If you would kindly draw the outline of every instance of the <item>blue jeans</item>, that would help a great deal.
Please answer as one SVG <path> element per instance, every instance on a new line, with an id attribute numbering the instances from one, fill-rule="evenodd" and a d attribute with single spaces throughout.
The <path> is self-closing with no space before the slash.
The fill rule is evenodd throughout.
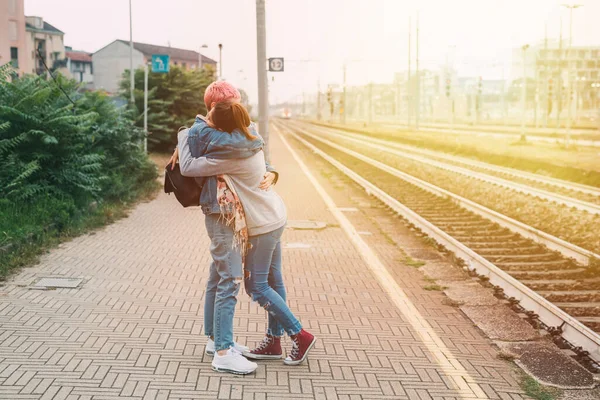
<path id="1" fill-rule="evenodd" d="M 254 301 L 258 302 L 268 313 L 268 327 L 267 334 L 274 336 L 283 336 L 284 331 L 290 335 L 298 334 L 303 327 L 286 304 L 286 292 L 282 272 L 281 249 L 281 237 L 284 230 L 284 226 L 274 231 L 262 235 L 252 236 L 248 239 L 252 246 L 247 255 L 245 268 L 248 273 L 245 280 L 246 289 Z"/>
<path id="2" fill-rule="evenodd" d="M 209 277 L 205 294 L 204 317 L 205 335 L 214 337 L 216 351 L 227 349 L 233 346 L 233 321 L 237 297 L 242 279 L 242 263 L 240 251 L 233 248 L 233 229 L 226 225 L 219 214 L 210 214 L 205 216 L 205 223 L 208 235 L 211 240 L 210 250 L 213 260 L 210 267 Z"/>

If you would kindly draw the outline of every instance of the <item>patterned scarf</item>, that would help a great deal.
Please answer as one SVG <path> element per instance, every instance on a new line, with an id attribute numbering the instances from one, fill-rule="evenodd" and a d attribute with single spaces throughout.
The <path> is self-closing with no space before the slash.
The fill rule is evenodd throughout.
<path id="1" fill-rule="evenodd" d="M 234 233 L 234 238 L 233 247 L 240 249 L 243 264 L 245 262 L 245 258 L 251 246 L 249 239 L 245 213 L 241 202 L 236 192 L 230 177 L 226 175 L 217 175 L 217 198 L 221 213 L 221 217 L 224 219 L 226 226 L 232 226 Z"/>

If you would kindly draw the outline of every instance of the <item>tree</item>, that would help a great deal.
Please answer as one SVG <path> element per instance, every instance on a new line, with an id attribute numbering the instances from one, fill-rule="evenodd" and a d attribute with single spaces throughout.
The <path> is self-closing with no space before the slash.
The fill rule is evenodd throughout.
<path id="1" fill-rule="evenodd" d="M 149 147 L 156 150 L 170 150 L 176 142 L 176 134 L 181 126 L 190 126 L 197 114 L 206 114 L 206 109 L 203 98 L 206 87 L 214 80 L 214 71 L 210 68 L 191 70 L 185 70 L 177 66 L 171 66 L 169 73 L 149 73 L 148 82 L 148 129 L 150 133 L 148 137 Z M 134 118 L 136 126 L 143 127 L 144 87 L 144 70 L 140 68 L 134 72 L 135 89 L 134 93 L 135 101 Z M 130 81 L 129 76 L 129 71 L 126 71 L 120 84 L 121 96 L 128 97 Z"/>

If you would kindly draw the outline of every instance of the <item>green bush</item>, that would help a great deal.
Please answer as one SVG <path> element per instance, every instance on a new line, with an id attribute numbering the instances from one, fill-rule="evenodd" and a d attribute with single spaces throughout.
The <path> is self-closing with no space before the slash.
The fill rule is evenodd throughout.
<path id="1" fill-rule="evenodd" d="M 17 244 L 54 232 L 59 233 L 79 224 L 93 213 L 89 206 L 93 202 L 99 206 L 131 201 L 146 192 L 157 176 L 156 168 L 140 148 L 143 132 L 134 125 L 131 114 L 116 107 L 109 97 L 95 92 L 79 92 L 76 82 L 57 76 L 57 82 L 45 80 L 34 75 L 11 80 L 9 66 L 0 67 L 0 247 L 8 243 Z"/>
<path id="2" fill-rule="evenodd" d="M 198 113 L 205 114 L 204 93 L 206 88 L 214 79 L 214 71 L 209 68 L 190 70 L 185 70 L 177 66 L 171 66 L 169 73 L 149 73 L 148 84 L 148 129 L 150 133 L 148 140 L 150 149 L 163 151 L 172 150 L 176 140 L 176 133 L 181 126 L 190 126 Z M 144 70 L 140 68 L 134 71 L 135 91 L 134 89 L 136 123 L 137 127 L 143 127 L 144 92 Z M 130 84 L 129 71 L 126 71 L 120 84 L 122 97 L 129 99 Z"/>

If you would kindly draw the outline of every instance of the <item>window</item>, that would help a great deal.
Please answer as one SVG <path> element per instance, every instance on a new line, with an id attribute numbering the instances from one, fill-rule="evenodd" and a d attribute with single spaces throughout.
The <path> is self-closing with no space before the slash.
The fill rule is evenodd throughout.
<path id="1" fill-rule="evenodd" d="M 17 0 L 9 0 L 9 14 L 11 15 L 15 15 L 17 11 Z"/>
<path id="2" fill-rule="evenodd" d="M 183 62 L 182 65 L 183 69 L 187 69 L 187 66 L 185 62 Z"/>
<path id="3" fill-rule="evenodd" d="M 18 33 L 17 22 L 15 21 L 9 21 L 9 40 L 13 41 L 17 41 L 18 39 Z"/>
<path id="4" fill-rule="evenodd" d="M 19 67 L 18 58 L 18 48 L 14 47 L 11 47 L 10 49 L 11 59 L 11 63 L 14 68 L 18 68 Z"/>

